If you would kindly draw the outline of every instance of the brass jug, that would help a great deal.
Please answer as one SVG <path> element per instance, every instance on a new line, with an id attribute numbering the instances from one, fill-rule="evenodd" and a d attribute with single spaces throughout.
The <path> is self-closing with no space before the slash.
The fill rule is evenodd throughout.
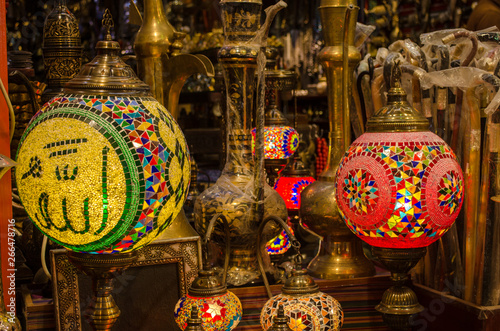
<path id="1" fill-rule="evenodd" d="M 303 223 L 322 238 L 319 253 L 310 263 L 308 268 L 312 276 L 325 279 L 339 279 L 369 276 L 375 273 L 372 263 L 364 256 L 361 242 L 346 226 L 338 210 L 335 194 L 335 184 L 336 174 L 339 162 L 350 144 L 350 138 L 349 103 L 352 77 L 354 68 L 361 58 L 360 53 L 354 45 L 354 36 L 358 9 L 355 0 L 322 0 L 319 8 L 325 42 L 325 46 L 318 56 L 326 73 L 330 129 L 329 138 L 329 153 L 327 167 L 319 176 L 317 180 L 302 191 L 301 198 L 300 216 Z"/>
<path id="2" fill-rule="evenodd" d="M 185 82 L 191 75 L 199 73 L 209 76 L 214 76 L 214 67 L 208 58 L 203 55 L 179 54 L 182 44 L 181 40 L 185 37 L 185 33 L 177 32 L 167 19 L 164 10 L 162 0 L 144 0 L 144 19 L 140 18 L 141 27 L 136 36 L 134 46 L 137 58 L 138 77 L 150 86 L 152 93 L 157 100 L 168 109 L 176 121 L 179 115 L 178 106 L 179 95 Z M 198 235 L 189 223 L 184 211 L 182 209 L 170 226 L 168 231 L 164 232 L 158 239 L 170 239 L 194 237 Z M 132 1 L 130 6 L 136 6 Z M 136 8 L 134 13 L 139 13 Z"/>
<path id="3" fill-rule="evenodd" d="M 268 185 L 256 179 L 261 175 L 255 172 L 252 151 L 252 115 L 254 107 L 255 83 L 255 76 L 260 45 L 255 39 L 260 24 L 261 0 L 221 0 L 225 43 L 218 53 L 218 57 L 223 69 L 227 98 L 226 121 L 226 163 L 221 175 L 215 184 L 200 194 L 195 203 L 195 227 L 202 236 L 206 232 L 210 221 L 216 214 L 221 213 L 226 216 L 231 233 L 230 238 L 226 238 L 221 230 L 216 226 L 212 240 L 221 246 L 228 239 L 231 245 L 231 252 L 227 282 L 232 285 L 238 286 L 259 281 L 260 273 L 257 264 L 257 238 L 259 225 L 267 215 L 274 215 L 286 219 L 286 206 L 280 195 Z M 279 227 L 268 232 L 276 236 L 279 232 Z M 262 190 L 264 194 L 263 213 L 260 198 Z"/>

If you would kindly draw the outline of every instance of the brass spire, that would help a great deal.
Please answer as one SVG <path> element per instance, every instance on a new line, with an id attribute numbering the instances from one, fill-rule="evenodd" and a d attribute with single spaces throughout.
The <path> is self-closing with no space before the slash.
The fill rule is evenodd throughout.
<path id="1" fill-rule="evenodd" d="M 387 96 L 387 105 L 379 109 L 367 122 L 367 132 L 414 132 L 429 131 L 429 124 L 428 120 L 407 102 L 407 95 L 400 82 L 401 78 L 401 74 L 400 61 L 396 61 L 392 69 L 391 86 Z"/>

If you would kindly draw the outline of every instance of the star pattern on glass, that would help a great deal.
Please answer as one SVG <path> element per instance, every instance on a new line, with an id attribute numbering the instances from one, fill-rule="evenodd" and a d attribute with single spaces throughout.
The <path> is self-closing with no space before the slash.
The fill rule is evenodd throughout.
<path id="1" fill-rule="evenodd" d="M 225 317 L 225 305 L 218 300 L 217 301 L 207 302 L 209 303 L 204 303 L 203 308 L 203 317 L 208 317 L 213 319 L 214 321 L 219 320 Z"/>
<path id="2" fill-rule="evenodd" d="M 376 184 L 371 175 L 365 170 L 360 169 L 349 173 L 348 178 L 345 179 L 344 194 L 344 198 L 349 201 L 349 207 L 359 213 L 367 214 L 376 203 L 378 197 L 377 193 L 378 189 L 375 184 Z"/>
<path id="3" fill-rule="evenodd" d="M 446 174 L 441 180 L 440 182 L 438 194 L 439 206 L 442 207 L 443 212 L 450 215 L 454 213 L 460 205 L 462 201 L 463 195 L 463 184 L 456 172 L 452 171 Z"/>
<path id="4" fill-rule="evenodd" d="M 307 328 L 306 324 L 305 326 L 301 317 L 299 317 L 295 319 L 293 318 L 291 318 L 289 323 L 288 325 L 292 331 L 301 331 Z"/>

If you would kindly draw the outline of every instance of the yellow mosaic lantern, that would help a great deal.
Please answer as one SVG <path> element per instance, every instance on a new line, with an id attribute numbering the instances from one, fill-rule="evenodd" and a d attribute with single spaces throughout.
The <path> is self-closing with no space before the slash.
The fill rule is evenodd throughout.
<path id="1" fill-rule="evenodd" d="M 147 244 L 165 230 L 181 209 L 187 193 L 190 176 L 190 164 L 186 141 L 179 127 L 165 108 L 151 96 L 148 86 L 137 78 L 133 70 L 119 58 L 120 45 L 111 39 L 109 32 L 112 22 L 109 16 L 107 40 L 97 42 L 97 57 L 82 68 L 81 72 L 66 85 L 63 94 L 57 96 L 47 103 L 32 119 L 21 140 L 17 156 L 18 167 L 16 177 L 20 197 L 31 219 L 40 230 L 54 241 L 73 251 L 92 253 L 118 253 L 135 250 Z"/>

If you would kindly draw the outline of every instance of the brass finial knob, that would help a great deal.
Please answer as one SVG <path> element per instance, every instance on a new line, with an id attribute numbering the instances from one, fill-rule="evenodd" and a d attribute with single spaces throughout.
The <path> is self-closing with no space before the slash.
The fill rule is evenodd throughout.
<path id="1" fill-rule="evenodd" d="M 192 305 L 191 312 L 190 316 L 187 321 L 187 326 L 185 330 L 186 331 L 202 331 L 204 330 L 202 326 L 202 319 L 200 319 L 198 306 L 196 304 Z"/>
<path id="2" fill-rule="evenodd" d="M 110 41 L 112 40 L 111 33 L 110 34 L 111 28 L 115 27 L 114 26 L 114 22 L 111 14 L 108 8 L 107 7 L 104 13 L 102 21 L 102 25 L 106 28 L 106 35 L 105 40 Z"/>
<path id="3" fill-rule="evenodd" d="M 274 316 L 273 321 L 274 322 L 270 329 L 267 331 L 291 331 L 291 329 L 288 325 L 287 320 L 287 318 L 284 311 L 284 307 L 283 304 L 279 306 L 278 311 L 276 316 Z"/>
<path id="4" fill-rule="evenodd" d="M 400 88 L 401 86 L 400 82 L 402 73 L 401 72 L 401 62 L 399 59 L 394 62 L 394 65 L 392 69 L 392 72 L 391 77 L 392 75 L 391 84 L 391 88 Z"/>

